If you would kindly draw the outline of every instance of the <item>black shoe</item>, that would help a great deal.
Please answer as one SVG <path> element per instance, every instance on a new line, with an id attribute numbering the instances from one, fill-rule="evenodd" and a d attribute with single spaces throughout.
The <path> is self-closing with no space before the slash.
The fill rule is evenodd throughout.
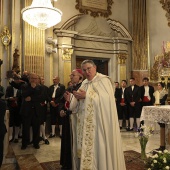
<path id="1" fill-rule="evenodd" d="M 36 149 L 40 149 L 40 146 L 38 145 L 34 145 L 35 150 Z"/>
<path id="2" fill-rule="evenodd" d="M 120 127 L 120 131 L 122 129 L 121 125 Z"/>
<path id="3" fill-rule="evenodd" d="M 43 137 L 40 136 L 39 139 L 39 141 L 43 141 Z"/>
<path id="4" fill-rule="evenodd" d="M 129 131 L 130 128 L 128 127 L 126 127 L 126 131 Z"/>
<path id="5" fill-rule="evenodd" d="M 13 139 L 9 140 L 9 142 L 13 142 L 14 139 L 12 138 Z"/>
<path id="6" fill-rule="evenodd" d="M 18 138 L 22 138 L 22 134 L 21 136 L 19 135 L 18 134 Z"/>
<path id="7" fill-rule="evenodd" d="M 23 145 L 22 145 L 21 148 L 21 150 L 24 150 L 28 147 Z"/>
<path id="8" fill-rule="evenodd" d="M 28 142 L 28 146 L 29 145 L 33 144 L 33 141 Z"/>
<path id="9" fill-rule="evenodd" d="M 128 131 L 133 131 L 133 128 L 130 129 L 130 127 Z"/>
<path id="10" fill-rule="evenodd" d="M 51 138 L 55 137 L 55 133 L 54 135 L 50 134 L 49 138 Z"/>
<path id="11" fill-rule="evenodd" d="M 18 139 L 14 139 L 14 143 L 18 143 Z"/>
<path id="12" fill-rule="evenodd" d="M 45 144 L 49 145 L 49 141 L 46 139 L 44 140 Z"/>

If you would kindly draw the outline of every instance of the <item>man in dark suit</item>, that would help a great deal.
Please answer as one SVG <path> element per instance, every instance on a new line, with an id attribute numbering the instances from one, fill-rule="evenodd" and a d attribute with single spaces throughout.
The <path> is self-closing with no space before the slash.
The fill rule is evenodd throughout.
<path id="1" fill-rule="evenodd" d="M 9 141 L 12 141 L 14 136 L 14 142 L 16 143 L 18 142 L 19 128 L 21 124 L 21 117 L 20 113 L 21 101 L 21 94 L 20 90 L 16 89 L 10 85 L 10 86 L 7 87 L 5 97 L 7 101 L 7 105 L 9 110 L 10 117 L 9 115 Z M 13 134 L 13 128 L 15 128 L 15 131 L 14 129 L 15 134 Z"/>
<path id="2" fill-rule="evenodd" d="M 44 100 L 41 104 L 41 112 L 40 117 L 41 115 L 40 122 L 40 140 L 42 140 L 46 143 L 45 144 L 49 145 L 49 142 L 45 134 L 46 119 L 47 115 L 47 105 L 50 99 L 49 100 L 48 91 L 48 87 L 44 85 L 44 77 L 39 77 L 40 81 L 40 85 L 42 86 L 43 90 L 43 94 Z"/>
<path id="3" fill-rule="evenodd" d="M 50 138 L 55 137 L 55 128 L 57 123 L 59 125 L 60 133 L 60 137 L 62 134 L 62 122 L 59 111 L 59 105 L 61 101 L 61 100 L 63 97 L 65 90 L 65 86 L 59 83 L 60 82 L 60 78 L 57 76 L 56 75 L 53 79 L 53 86 L 52 84 L 49 88 L 50 107 L 51 123 L 52 132 L 51 133 L 49 137 Z"/>
<path id="4" fill-rule="evenodd" d="M 143 84 L 140 88 L 141 94 L 141 101 L 142 99 L 141 103 L 142 107 L 145 106 L 149 106 L 153 105 L 153 99 L 154 87 L 150 85 L 149 84 L 149 79 L 146 77 L 144 77 L 143 80 Z M 141 124 L 144 124 L 144 121 L 142 121 Z"/>
<path id="5" fill-rule="evenodd" d="M 24 84 L 21 88 L 22 92 L 22 103 L 21 107 L 22 123 L 23 127 L 22 134 L 22 145 L 21 149 L 26 149 L 27 146 L 29 142 L 30 128 L 31 124 L 32 125 L 33 133 L 33 145 L 35 149 L 39 149 L 39 143 L 40 125 L 40 119 L 41 107 L 40 103 L 44 101 L 43 95 L 42 94 L 42 90 L 43 92 L 42 86 L 38 85 L 38 77 L 35 73 L 31 73 L 29 77 L 29 83 Z"/>
<path id="6" fill-rule="evenodd" d="M 4 118 L 6 110 L 6 104 L 4 100 L 0 99 L 0 167 L 1 167 L 3 159 L 3 149 L 4 143 L 3 145 L 5 133 L 7 132 L 6 129 L 6 127 L 4 123 Z"/>
<path id="7" fill-rule="evenodd" d="M 127 82 L 126 80 L 122 80 L 121 84 L 121 88 L 118 90 L 120 91 L 118 96 L 117 99 L 119 107 L 118 114 L 119 123 L 120 129 L 122 129 L 123 119 L 124 117 L 126 121 L 126 129 L 128 132 L 129 128 L 129 117 L 127 104 L 126 97 L 125 99 L 126 95 Z"/>
<path id="8" fill-rule="evenodd" d="M 143 80 L 143 86 L 140 87 L 141 92 L 142 106 L 149 106 L 153 105 L 153 101 L 152 103 L 153 99 L 154 87 L 150 85 L 149 84 L 149 79 L 146 77 L 144 77 Z"/>
<path id="9" fill-rule="evenodd" d="M 126 94 L 126 99 L 129 106 L 129 110 L 130 124 L 130 129 L 128 130 L 133 131 L 134 123 L 134 119 L 136 118 L 137 129 L 138 128 L 140 127 L 140 123 L 141 109 L 141 104 L 140 100 L 141 96 L 140 87 L 135 84 L 135 80 L 134 78 L 130 78 L 130 85 L 131 86 L 127 87 Z"/>

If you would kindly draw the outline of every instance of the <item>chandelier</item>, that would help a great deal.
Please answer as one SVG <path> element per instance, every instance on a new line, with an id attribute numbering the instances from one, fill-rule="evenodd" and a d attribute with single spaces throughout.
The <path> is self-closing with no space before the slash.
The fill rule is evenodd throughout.
<path id="1" fill-rule="evenodd" d="M 53 26 L 57 24 L 61 21 L 62 12 L 58 9 L 53 7 L 51 1 L 49 0 L 33 0 L 31 6 L 26 7 L 21 10 L 22 17 L 24 21 L 25 21 L 31 25 L 38 28 L 42 30 L 44 30 Z"/>

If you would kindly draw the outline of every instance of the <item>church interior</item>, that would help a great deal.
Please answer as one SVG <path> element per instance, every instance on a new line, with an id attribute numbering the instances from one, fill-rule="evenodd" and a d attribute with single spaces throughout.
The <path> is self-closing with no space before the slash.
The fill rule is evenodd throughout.
<path id="1" fill-rule="evenodd" d="M 94 61 L 97 67 L 97 71 L 110 77 L 113 82 L 120 82 L 127 79 L 128 85 L 131 77 L 134 77 L 137 85 L 141 86 L 143 77 L 148 77 L 151 84 L 155 87 L 159 81 L 163 81 L 167 85 L 168 95 L 168 99 L 170 99 L 170 87 L 168 90 L 168 84 L 170 80 L 170 39 L 168 38 L 170 35 L 170 0 L 101 0 L 24 0 L 20 1 L 16 0 L 0 0 L 0 37 L 1 41 L 0 46 L 0 84 L 6 89 L 9 84 L 8 78 L 11 71 L 15 71 L 21 75 L 25 70 L 37 74 L 45 79 L 45 85 L 49 87 L 53 82 L 53 77 L 60 76 L 60 82 L 66 86 L 70 79 L 69 76 L 72 70 L 81 67 L 81 62 L 86 59 L 90 59 Z M 42 163 L 49 162 L 59 161 L 60 155 L 60 142 L 61 140 L 59 136 L 49 139 L 50 145 L 45 145 L 42 141 L 40 150 L 36 150 L 30 146 L 25 150 L 21 150 L 21 140 L 17 143 L 9 143 L 8 132 L 4 141 L 4 156 L 2 170 L 25 169 L 33 169 L 37 170 L 42 169 Z M 134 151 L 140 153 L 141 148 L 138 140 L 135 136 L 135 132 L 128 132 L 122 128 L 121 132 L 123 147 L 123 151 Z M 57 9 L 57 14 L 43 10 L 45 16 L 49 13 L 49 17 L 44 18 L 45 22 L 49 21 L 50 26 L 45 25 L 38 17 L 42 16 L 30 16 L 23 18 L 27 11 L 34 13 L 28 10 L 35 2 L 33 9 L 40 5 L 40 8 L 49 8 L 42 3 L 50 3 L 52 8 Z M 153 122 L 156 133 L 149 139 L 146 150 L 147 154 L 154 149 L 159 147 L 160 136 L 159 127 Z M 138 158 L 138 154 L 128 160 L 127 164 Z M 6 112 L 5 121 L 8 128 L 9 115 Z M 132 170 L 129 163 L 127 170 Z M 31 18 L 31 23 L 25 20 Z M 49 135 L 49 131 L 47 128 L 45 132 Z M 138 170 L 136 165 L 134 170 Z"/>

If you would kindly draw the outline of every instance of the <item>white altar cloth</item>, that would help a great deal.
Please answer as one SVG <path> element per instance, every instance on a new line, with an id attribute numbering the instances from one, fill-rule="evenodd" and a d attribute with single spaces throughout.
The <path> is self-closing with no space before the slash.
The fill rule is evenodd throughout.
<path id="1" fill-rule="evenodd" d="M 170 124 L 170 105 L 163 105 L 159 106 L 145 106 L 143 107 L 140 120 L 142 121 L 143 120 L 147 120 L 149 121 L 162 123 L 166 124 Z"/>
<path id="2" fill-rule="evenodd" d="M 170 150 L 170 105 L 162 105 L 160 106 L 144 106 L 142 109 L 142 111 L 140 119 L 141 121 L 143 120 L 147 122 L 146 125 L 152 123 L 157 122 L 156 124 L 157 124 L 156 127 L 157 126 L 159 125 L 157 123 L 164 123 L 165 125 L 165 137 L 166 149 Z"/>

